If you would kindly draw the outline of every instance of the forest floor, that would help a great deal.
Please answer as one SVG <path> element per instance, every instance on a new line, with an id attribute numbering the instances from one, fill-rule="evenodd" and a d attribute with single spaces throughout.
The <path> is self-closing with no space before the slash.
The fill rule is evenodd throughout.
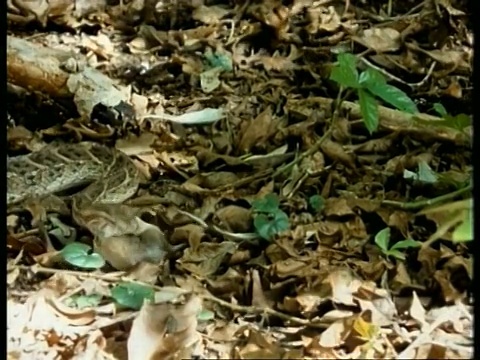
<path id="1" fill-rule="evenodd" d="M 81 177 L 83 169 L 73 167 L 65 144 L 94 143 L 111 152 L 115 162 L 127 155 L 139 174 L 129 175 L 126 164 L 120 166 L 124 182 L 142 178 L 138 191 L 129 199 L 128 206 L 93 204 L 89 219 L 104 230 L 108 226 L 121 235 L 101 236 L 70 213 L 69 196 L 63 196 L 68 212 L 55 211 L 48 199 L 32 197 L 7 213 L 7 303 L 8 359 L 180 359 L 191 358 L 366 359 L 460 359 L 473 357 L 472 236 L 472 27 L 466 1 L 315 1 L 311 0 L 189 1 L 125 0 L 119 4 L 34 1 L 12 1 L 8 9 L 7 66 L 8 81 L 8 197 L 13 191 L 13 159 L 21 159 L 38 173 L 22 174 L 32 185 L 45 174 L 53 174 L 50 184 L 65 177 L 68 170 Z M 50 163 L 25 155 L 41 153 L 52 144 L 65 150 Z M 96 182 L 102 196 L 113 191 L 105 171 Z M 146 247 L 144 234 L 152 230 L 155 243 Z M 134 232 L 134 224 L 144 224 L 148 230 Z M 135 217 L 128 209 L 142 209 Z"/>

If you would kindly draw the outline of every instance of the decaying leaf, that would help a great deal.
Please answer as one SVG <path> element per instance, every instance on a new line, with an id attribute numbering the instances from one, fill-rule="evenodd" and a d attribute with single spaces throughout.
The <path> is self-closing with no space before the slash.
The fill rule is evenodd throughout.
<path id="1" fill-rule="evenodd" d="M 145 303 L 136 319 L 134 320 L 128 341 L 128 358 L 133 360 L 137 359 L 139 360 L 176 359 L 189 358 L 193 353 L 197 344 L 200 340 L 200 336 L 197 332 L 197 315 L 201 309 L 202 304 L 200 299 L 193 295 L 187 297 L 184 303 L 179 305 L 166 303 L 151 304 Z"/>

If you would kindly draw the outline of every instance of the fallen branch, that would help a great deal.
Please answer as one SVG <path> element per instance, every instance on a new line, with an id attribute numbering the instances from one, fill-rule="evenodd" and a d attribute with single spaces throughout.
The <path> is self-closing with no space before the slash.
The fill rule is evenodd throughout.
<path id="1" fill-rule="evenodd" d="M 111 79 L 97 70 L 86 65 L 85 59 L 79 55 L 68 52 L 42 46 L 23 39 L 7 36 L 7 82 L 33 92 L 38 92 L 48 96 L 53 99 L 72 98 L 82 118 L 89 118 L 95 105 L 101 104 L 108 108 L 113 108 L 117 106 L 129 107 L 130 90 L 117 84 Z M 133 111 L 133 109 L 124 111 Z"/>
<path id="2" fill-rule="evenodd" d="M 413 115 L 400 111 L 388 108 L 383 106 L 378 107 L 379 124 L 380 128 L 386 129 L 392 131 L 400 131 L 440 140 L 447 141 L 451 141 L 458 145 L 465 145 L 470 146 L 472 139 L 472 134 L 463 132 L 455 129 L 438 125 L 442 119 L 425 113 L 420 113 Z M 330 108 L 334 99 L 319 97 L 312 97 L 299 100 L 296 99 L 287 101 L 286 109 L 291 113 L 296 113 L 304 116 L 309 117 L 314 109 L 321 109 Z M 341 108 L 349 113 L 351 119 L 361 119 L 362 117 L 360 106 L 356 103 L 348 101 L 342 101 Z M 427 125 L 422 125 L 414 120 L 415 117 Z"/>

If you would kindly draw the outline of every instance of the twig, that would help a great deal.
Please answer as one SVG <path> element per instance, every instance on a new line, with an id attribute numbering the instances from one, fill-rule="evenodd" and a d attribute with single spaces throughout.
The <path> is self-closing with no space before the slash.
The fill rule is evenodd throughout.
<path id="1" fill-rule="evenodd" d="M 398 208 L 404 210 L 417 210 L 429 206 L 438 204 L 447 201 L 464 194 L 472 191 L 473 187 L 471 184 L 461 189 L 430 199 L 422 200 L 414 202 L 403 202 L 387 200 L 382 201 L 382 205 L 385 205 Z"/>
<path id="2" fill-rule="evenodd" d="M 329 324 L 324 322 L 313 321 L 289 315 L 275 310 L 268 307 L 263 308 L 252 306 L 245 306 L 241 305 L 233 304 L 209 294 L 207 295 L 199 295 L 205 300 L 209 300 L 214 302 L 220 305 L 228 308 L 234 311 L 251 314 L 263 314 L 265 313 L 296 324 L 309 327 L 315 328 L 324 329 L 328 328 Z"/>
<path id="3" fill-rule="evenodd" d="M 419 82 L 415 83 L 409 83 L 391 74 L 382 68 L 379 67 L 375 65 L 368 60 L 363 57 L 359 57 L 360 60 L 368 66 L 378 71 L 388 78 L 399 83 L 406 85 L 412 88 L 414 88 L 422 86 L 426 82 L 433 72 L 434 69 L 436 65 L 436 61 L 433 61 L 429 68 L 427 73 L 423 79 Z"/>

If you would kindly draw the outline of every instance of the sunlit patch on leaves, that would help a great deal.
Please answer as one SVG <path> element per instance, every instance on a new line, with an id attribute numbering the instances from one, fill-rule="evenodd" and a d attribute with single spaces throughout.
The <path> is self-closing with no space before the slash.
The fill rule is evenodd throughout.
<path id="1" fill-rule="evenodd" d="M 144 300 L 148 300 L 153 301 L 154 299 L 155 293 L 153 289 L 149 287 L 143 285 L 132 283 L 123 283 L 118 285 L 111 289 L 111 294 L 112 298 L 116 301 L 116 303 L 127 308 L 138 310 L 143 306 Z"/>
<path id="2" fill-rule="evenodd" d="M 352 89 L 356 91 L 359 98 L 359 104 L 366 128 L 372 134 L 378 127 L 378 106 L 376 98 L 380 99 L 400 110 L 412 114 L 419 112 L 414 102 L 406 93 L 394 86 L 388 84 L 382 74 L 373 68 L 369 68 L 359 74 L 356 65 L 356 57 L 348 53 L 340 53 L 338 56 L 338 61 L 331 72 L 330 79 L 336 82 L 346 89 Z"/>
<path id="3" fill-rule="evenodd" d="M 99 305 L 102 299 L 102 296 L 98 294 L 93 294 L 91 295 L 74 295 L 66 299 L 65 300 L 64 302 L 67 306 L 79 309 L 89 308 L 93 308 Z"/>
<path id="4" fill-rule="evenodd" d="M 441 221 L 437 222 L 437 229 L 435 233 L 435 237 L 431 241 L 442 238 L 450 239 L 454 242 L 465 242 L 473 240 L 473 201 L 471 198 L 447 203 L 424 209 L 417 214 L 421 215 L 425 215 L 430 218 L 440 216 Z"/>
<path id="5" fill-rule="evenodd" d="M 289 228 L 289 222 L 288 215 L 279 208 L 279 202 L 278 197 L 274 194 L 268 194 L 262 199 L 257 200 L 252 203 L 254 214 L 254 224 L 257 234 L 265 240 L 271 240 L 276 234 Z"/>
<path id="6" fill-rule="evenodd" d="M 99 269 L 105 265 L 105 261 L 101 255 L 97 253 L 91 251 L 91 247 L 88 245 L 80 243 L 71 243 L 64 247 L 60 253 L 63 259 L 70 264 L 81 268 L 88 269 Z"/>
<path id="7" fill-rule="evenodd" d="M 396 258 L 401 260 L 405 260 L 405 255 L 402 250 L 404 250 L 421 246 L 421 242 L 416 241 L 412 239 L 408 239 L 399 241 L 390 247 L 391 233 L 390 228 L 385 228 L 377 233 L 375 237 L 375 243 L 380 249 L 385 256 L 392 256 Z"/>
<path id="8" fill-rule="evenodd" d="M 418 172 L 413 172 L 408 170 L 404 170 L 404 179 L 410 179 L 424 183 L 429 184 L 433 184 L 438 181 L 438 177 L 437 173 L 432 170 L 428 164 L 424 161 L 420 161 L 418 165 Z"/>
<path id="9" fill-rule="evenodd" d="M 376 337 L 379 333 L 379 327 L 371 323 L 367 322 L 360 316 L 355 319 L 353 326 L 354 330 L 358 333 L 358 338 L 364 341 L 370 341 Z"/>
<path id="10" fill-rule="evenodd" d="M 325 205 L 325 200 L 322 196 L 318 195 L 314 195 L 309 198 L 309 205 L 312 210 L 316 213 L 320 213 L 323 209 Z"/>
<path id="11" fill-rule="evenodd" d="M 471 201 L 471 207 L 463 211 L 463 218 L 461 222 L 454 230 L 452 234 L 452 240 L 455 242 L 465 242 L 473 240 L 473 211 L 472 207 L 473 203 Z"/>

